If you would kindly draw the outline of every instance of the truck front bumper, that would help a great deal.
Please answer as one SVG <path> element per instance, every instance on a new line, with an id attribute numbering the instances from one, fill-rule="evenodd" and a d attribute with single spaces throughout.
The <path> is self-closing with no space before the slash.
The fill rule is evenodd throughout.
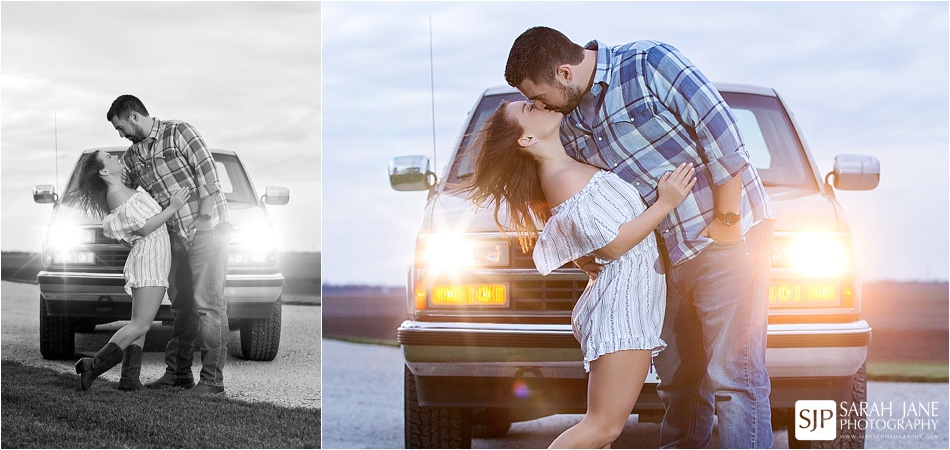
<path id="1" fill-rule="evenodd" d="M 556 391 L 554 398 L 564 400 L 554 410 L 575 410 L 586 401 L 586 374 L 583 369 L 581 352 L 569 325 L 548 325 L 406 322 L 398 328 L 397 340 L 401 344 L 407 366 L 416 378 L 420 404 L 427 406 L 505 407 L 521 401 L 517 394 L 525 389 L 549 393 Z M 851 379 L 864 363 L 872 330 L 865 321 L 829 324 L 769 324 L 766 363 L 772 382 L 772 408 L 792 408 L 795 401 L 804 398 L 845 400 L 850 398 Z M 637 405 L 640 410 L 662 410 L 662 404 L 656 394 L 654 385 L 646 384 Z"/>
<path id="2" fill-rule="evenodd" d="M 96 273 L 40 271 L 37 276 L 41 297 L 46 303 L 48 316 L 124 320 L 131 317 L 131 297 L 124 290 L 125 281 L 122 273 Z M 228 275 L 225 290 L 229 319 L 270 318 L 275 301 L 280 297 L 284 278 L 282 274 L 277 274 Z M 155 320 L 172 320 L 167 295 L 157 315 Z"/>

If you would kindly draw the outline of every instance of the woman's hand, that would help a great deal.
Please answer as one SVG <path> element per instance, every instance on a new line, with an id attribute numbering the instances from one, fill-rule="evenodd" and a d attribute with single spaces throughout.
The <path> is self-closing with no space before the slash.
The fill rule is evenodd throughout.
<path id="1" fill-rule="evenodd" d="M 657 184 L 658 198 L 656 202 L 666 206 L 671 210 L 675 209 L 685 198 L 689 193 L 696 182 L 695 173 L 695 169 L 692 163 L 684 162 L 673 171 L 664 173 Z"/>
<path id="2" fill-rule="evenodd" d="M 595 262 L 595 257 L 592 255 L 586 255 L 581 257 L 574 261 L 575 265 L 581 269 L 593 280 L 595 280 L 603 269 L 604 266 Z"/>
<path id="3" fill-rule="evenodd" d="M 190 196 L 191 190 L 190 188 L 184 188 L 175 192 L 170 198 L 170 206 L 176 211 L 186 204 Z"/>

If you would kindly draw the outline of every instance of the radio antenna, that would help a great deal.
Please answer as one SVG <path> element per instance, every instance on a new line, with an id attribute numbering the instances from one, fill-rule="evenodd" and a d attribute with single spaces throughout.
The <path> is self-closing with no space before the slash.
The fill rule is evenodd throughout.
<path id="1" fill-rule="evenodd" d="M 436 163 L 436 140 L 435 117 L 434 85 L 434 69 L 433 56 L 432 33 L 432 19 L 430 15 L 429 18 L 430 58 L 430 96 L 431 102 L 432 124 L 433 163 L 432 166 L 437 171 L 438 167 Z"/>
<path id="2" fill-rule="evenodd" d="M 59 181 L 58 170 L 58 133 L 57 116 L 57 112 L 54 112 L 54 157 L 55 175 L 56 191 L 58 194 L 59 190 L 58 181 Z"/>

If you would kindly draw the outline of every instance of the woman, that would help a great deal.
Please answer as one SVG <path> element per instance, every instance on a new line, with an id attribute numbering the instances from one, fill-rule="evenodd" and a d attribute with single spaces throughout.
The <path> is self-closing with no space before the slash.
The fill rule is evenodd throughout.
<path id="1" fill-rule="evenodd" d="M 131 391 L 144 389 L 139 379 L 145 336 L 155 317 L 167 288 L 170 265 L 170 244 L 165 222 L 188 201 L 188 189 L 179 190 L 169 198 L 170 205 L 163 210 L 148 194 L 125 186 L 121 179 L 125 168 L 119 157 L 98 150 L 82 156 L 78 164 L 78 178 L 75 186 L 66 195 L 64 202 L 78 206 L 87 213 L 103 219 L 103 232 L 108 237 L 123 241 L 132 246 L 124 268 L 125 289 L 132 297 L 132 320 L 115 333 L 108 343 L 91 358 L 83 358 L 76 363 L 76 371 L 80 376 L 81 390 L 88 390 L 97 377 L 119 363 L 123 362 L 119 389 Z"/>
<path id="2" fill-rule="evenodd" d="M 551 448 L 603 448 L 610 445 L 620 434 L 635 403 L 650 366 L 652 356 L 667 345 L 659 338 L 665 307 L 665 280 L 656 268 L 658 252 L 653 230 L 686 196 L 695 184 L 694 169 L 686 163 L 663 175 L 657 184 L 657 201 L 647 209 L 635 188 L 614 174 L 576 161 L 567 155 L 559 137 L 562 114 L 534 107 L 532 102 L 502 103 L 489 119 L 478 140 L 478 153 L 473 177 L 468 186 L 477 205 L 493 207 L 495 221 L 502 228 L 501 212 L 505 213 L 525 252 L 535 240 L 533 257 L 538 270 L 545 275 L 564 264 L 592 253 L 605 267 L 587 286 L 572 312 L 572 327 L 583 351 L 585 370 L 589 372 L 588 409 L 583 420 L 563 433 L 551 444 Z M 536 223 L 544 223 L 543 230 L 538 230 Z"/>

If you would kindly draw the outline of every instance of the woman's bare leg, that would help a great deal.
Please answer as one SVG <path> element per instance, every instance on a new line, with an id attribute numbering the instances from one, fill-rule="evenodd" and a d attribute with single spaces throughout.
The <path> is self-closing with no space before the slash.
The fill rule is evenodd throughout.
<path id="1" fill-rule="evenodd" d="M 160 306 L 165 293 L 165 287 L 148 286 L 148 287 L 133 288 L 132 314 L 131 321 L 113 335 L 109 342 L 114 343 L 123 349 L 134 342 L 143 347 L 146 333 L 150 328 Z"/>
<path id="2" fill-rule="evenodd" d="M 564 432 L 548 448 L 609 448 L 610 444 L 620 435 L 635 404 L 649 369 L 651 358 L 651 350 L 625 350 L 604 355 L 592 362 L 589 376 L 587 413 L 582 421 Z"/>

